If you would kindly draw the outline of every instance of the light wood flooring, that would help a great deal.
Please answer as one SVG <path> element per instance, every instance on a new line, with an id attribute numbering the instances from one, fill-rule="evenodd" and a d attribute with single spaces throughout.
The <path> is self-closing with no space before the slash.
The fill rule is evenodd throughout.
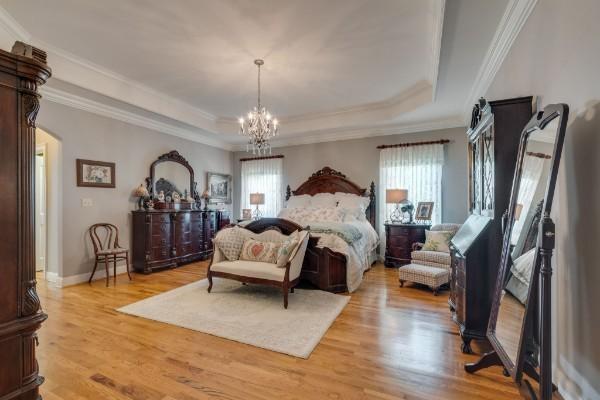
<path id="1" fill-rule="evenodd" d="M 199 399 L 382 399 L 515 399 L 519 394 L 510 379 L 503 376 L 500 368 L 492 368 L 472 376 L 463 371 L 463 363 L 477 361 L 478 355 L 462 355 L 456 326 L 451 322 L 446 291 L 435 298 L 429 290 L 411 286 L 399 288 L 396 270 L 377 265 L 365 275 L 365 280 L 348 305 L 330 328 L 308 360 L 300 359 L 178 327 L 117 313 L 116 308 L 183 285 L 205 277 L 207 263 L 197 263 L 175 269 L 148 275 L 134 274 L 132 283 L 123 275 L 118 276 L 117 284 L 106 288 L 103 280 L 60 289 L 40 281 L 38 285 L 43 307 L 49 316 L 39 333 L 40 343 L 38 354 L 41 373 L 47 379 L 40 389 L 45 400 L 86 399 L 182 400 Z M 294 307 L 293 293 L 290 298 L 290 308 Z M 475 352 L 486 350 L 474 345 Z"/>

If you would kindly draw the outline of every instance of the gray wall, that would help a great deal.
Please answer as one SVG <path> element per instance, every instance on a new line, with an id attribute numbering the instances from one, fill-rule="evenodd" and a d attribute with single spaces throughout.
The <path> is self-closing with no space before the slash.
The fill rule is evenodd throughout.
<path id="1" fill-rule="evenodd" d="M 128 247 L 131 236 L 131 210 L 136 208 L 136 199 L 131 196 L 133 191 L 149 175 L 149 166 L 159 155 L 172 150 L 177 150 L 188 160 L 194 169 L 199 190 L 205 187 L 206 171 L 213 171 L 227 173 L 232 173 L 232 153 L 230 152 L 132 125 L 47 101 L 42 99 L 41 109 L 37 122 L 38 126 L 61 141 L 62 155 L 62 265 L 58 269 L 58 275 L 63 278 L 90 272 L 93 266 L 93 252 L 86 231 L 90 225 L 100 222 L 111 222 L 120 228 L 120 244 Z M 116 189 L 76 187 L 76 158 L 116 162 Z M 92 198 L 93 207 L 82 207 L 81 198 Z"/>
<path id="2" fill-rule="evenodd" d="M 424 141 L 440 139 L 450 139 L 450 143 L 446 145 L 445 164 L 443 172 L 442 209 L 442 218 L 444 222 L 464 222 L 468 213 L 467 198 L 467 141 L 465 128 L 455 128 L 443 130 L 397 135 L 381 136 L 369 138 L 311 144 L 277 148 L 273 149 L 273 154 L 280 154 L 284 155 L 283 165 L 284 175 L 283 183 L 284 187 L 289 184 L 292 189 L 296 188 L 313 173 L 323 167 L 328 166 L 344 173 L 350 179 L 366 189 L 373 180 L 379 189 L 379 151 L 377 145 Z M 245 152 L 235 152 L 234 157 L 234 213 L 237 217 L 240 212 L 240 164 L 239 159 L 252 156 Z"/>
<path id="3" fill-rule="evenodd" d="M 600 347 L 597 342 L 600 331 L 600 313 L 597 308 L 600 303 L 600 273 L 598 251 L 600 231 L 600 80 L 597 75 L 600 70 L 600 3 L 596 0 L 540 0 L 518 37 L 487 95 L 490 99 L 536 94 L 542 105 L 555 102 L 569 103 L 570 117 L 559 176 L 553 212 L 557 228 L 554 285 L 554 352 L 555 379 L 566 399 L 600 399 Z"/>

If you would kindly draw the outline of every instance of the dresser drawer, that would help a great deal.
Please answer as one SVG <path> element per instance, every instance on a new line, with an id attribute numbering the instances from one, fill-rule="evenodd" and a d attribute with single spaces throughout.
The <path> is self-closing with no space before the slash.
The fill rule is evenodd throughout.
<path id="1" fill-rule="evenodd" d="M 165 214 L 152 214 L 151 217 L 151 222 L 158 225 L 165 224 L 169 224 L 171 221 L 171 214 L 167 213 L 163 213 Z"/>
<path id="2" fill-rule="evenodd" d="M 168 259 L 172 257 L 171 251 L 171 247 L 155 247 L 157 248 L 152 248 L 150 253 L 151 259 L 151 261 L 164 260 Z"/>
<path id="3" fill-rule="evenodd" d="M 388 239 L 388 243 L 387 245 L 391 247 L 399 247 L 408 249 L 409 247 L 409 239 L 406 237 L 398 236 L 394 236 L 389 238 Z"/>
<path id="4" fill-rule="evenodd" d="M 395 258 L 410 259 L 410 252 L 409 250 L 404 248 L 388 247 L 386 251 L 386 256 L 394 257 Z"/>
<path id="5" fill-rule="evenodd" d="M 168 236 L 156 235 L 152 235 L 151 240 L 151 247 L 166 247 L 170 245 L 171 243 L 170 237 Z"/>
<path id="6" fill-rule="evenodd" d="M 386 229 L 388 229 L 388 233 L 390 237 L 395 236 L 407 236 L 411 233 L 409 228 L 394 226 L 390 226 Z"/>

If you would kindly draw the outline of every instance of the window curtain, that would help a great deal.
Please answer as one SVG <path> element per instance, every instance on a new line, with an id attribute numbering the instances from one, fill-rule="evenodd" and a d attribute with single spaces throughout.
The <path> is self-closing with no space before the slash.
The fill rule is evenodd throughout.
<path id="1" fill-rule="evenodd" d="M 511 243 L 516 244 L 518 240 L 525 223 L 528 219 L 528 215 L 532 206 L 538 205 L 536 204 L 532 204 L 539 185 L 540 183 L 545 184 L 539 181 L 544 167 L 544 159 L 542 158 L 528 155 L 524 159 L 521 179 L 519 185 L 519 190 L 517 199 L 517 203 L 523 205 L 519 220 L 515 221 L 513 227 L 511 235 Z"/>
<path id="2" fill-rule="evenodd" d="M 247 208 L 251 209 L 255 209 L 256 205 L 250 205 L 250 193 L 265 193 L 265 204 L 258 207 L 264 217 L 276 217 L 281 209 L 283 205 L 282 174 L 282 158 L 275 158 L 247 161 L 241 162 L 241 209 Z"/>
<path id="3" fill-rule="evenodd" d="M 379 222 L 380 239 L 382 243 L 382 248 L 385 248 L 385 231 L 384 224 L 395 206 L 391 204 L 386 204 L 386 189 L 408 189 L 408 198 L 413 204 L 415 208 L 415 214 L 418 202 L 430 201 L 434 202 L 432 217 L 432 224 L 440 224 L 442 219 L 441 211 L 442 207 L 442 176 L 444 160 L 444 149 L 443 144 L 434 144 L 405 147 L 388 148 L 380 151 L 380 180 L 379 207 L 380 212 Z"/>

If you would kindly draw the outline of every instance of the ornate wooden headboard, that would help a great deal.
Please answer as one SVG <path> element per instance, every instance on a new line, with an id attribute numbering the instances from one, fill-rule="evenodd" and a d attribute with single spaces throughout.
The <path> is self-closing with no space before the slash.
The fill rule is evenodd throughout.
<path id="1" fill-rule="evenodd" d="M 354 194 L 361 196 L 365 196 L 369 198 L 369 205 L 366 211 L 366 218 L 376 230 L 376 207 L 375 184 L 371 182 L 368 194 L 366 188 L 361 188 L 356 184 L 348 179 L 344 174 L 329 167 L 325 167 L 314 173 L 293 192 L 288 184 L 286 194 L 286 202 L 292 195 L 301 195 L 305 194 L 312 195 L 319 193 L 333 193 L 340 192 Z"/>

